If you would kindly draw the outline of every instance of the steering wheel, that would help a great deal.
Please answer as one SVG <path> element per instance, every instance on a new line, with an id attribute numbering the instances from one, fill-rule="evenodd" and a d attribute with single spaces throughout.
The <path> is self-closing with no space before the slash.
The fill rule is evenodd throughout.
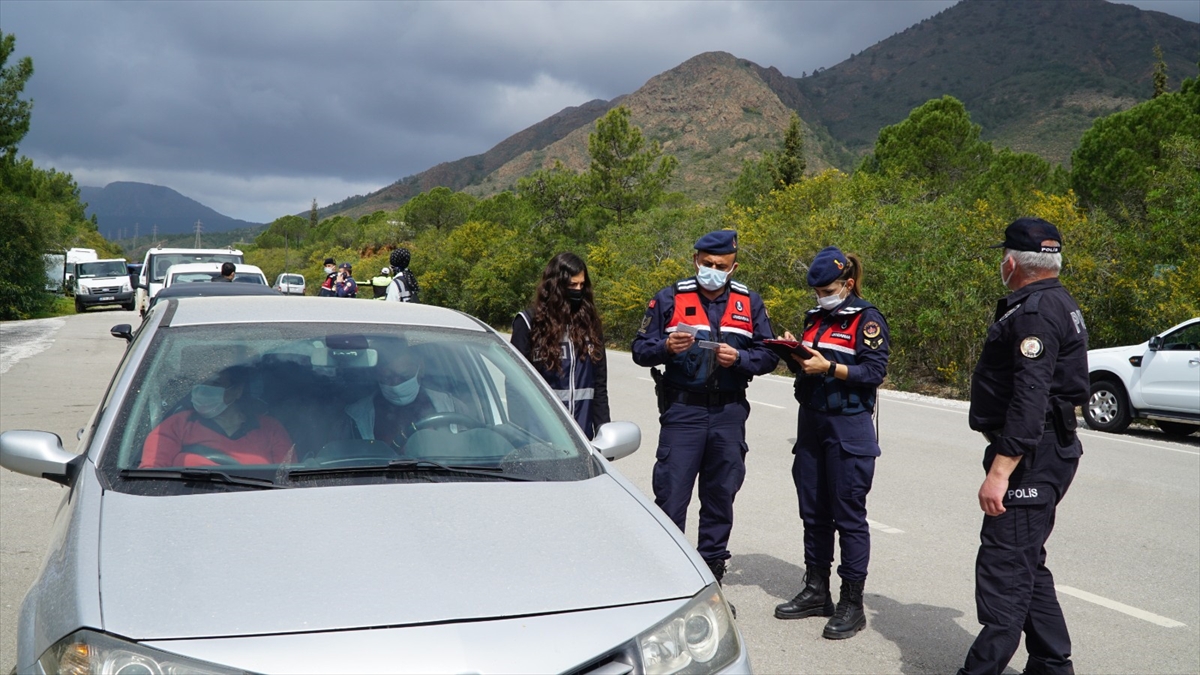
<path id="1" fill-rule="evenodd" d="M 204 445 L 194 444 L 190 444 L 181 449 L 181 453 L 194 454 L 203 457 L 219 465 L 237 465 L 242 464 L 237 459 L 225 453 Z"/>
<path id="2" fill-rule="evenodd" d="M 482 426 L 479 421 L 469 416 L 457 413 L 449 412 L 444 413 L 435 413 L 413 423 L 413 426 L 418 430 L 434 428 L 447 427 L 451 425 L 458 425 L 469 429 L 478 428 Z"/>

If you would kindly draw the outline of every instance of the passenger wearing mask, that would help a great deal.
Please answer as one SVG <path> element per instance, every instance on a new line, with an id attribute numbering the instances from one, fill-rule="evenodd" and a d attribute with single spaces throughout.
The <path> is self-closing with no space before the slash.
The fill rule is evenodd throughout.
<path id="1" fill-rule="evenodd" d="M 592 286 L 585 263 L 574 253 L 560 253 L 549 261 L 544 270 L 531 307 L 517 315 L 513 322 L 511 343 L 525 356 L 554 391 L 590 440 L 600 426 L 610 421 L 607 385 L 607 365 L 601 321 L 594 304 Z"/>
<path id="2" fill-rule="evenodd" d="M 224 464 L 272 464 L 290 461 L 293 445 L 288 433 L 278 421 L 266 415 L 251 413 L 243 398 L 250 370 L 244 366 L 233 366 L 224 369 L 191 389 L 189 407 L 166 418 L 148 434 L 143 446 L 140 467 L 209 466 Z"/>
<path id="3" fill-rule="evenodd" d="M 411 254 L 406 248 L 400 248 L 391 252 L 389 261 L 391 265 L 393 278 L 388 288 L 386 297 L 388 301 L 408 302 L 415 303 L 419 302 L 418 298 L 419 288 L 415 275 L 409 268 Z"/>

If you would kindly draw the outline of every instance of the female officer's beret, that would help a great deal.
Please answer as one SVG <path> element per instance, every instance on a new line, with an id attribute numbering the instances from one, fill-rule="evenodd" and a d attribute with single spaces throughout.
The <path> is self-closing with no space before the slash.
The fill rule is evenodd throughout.
<path id="1" fill-rule="evenodd" d="M 830 246 L 821 250 L 816 256 L 807 273 L 807 282 L 810 287 L 821 287 L 829 284 L 841 277 L 849 263 L 847 257 L 836 247 Z"/>

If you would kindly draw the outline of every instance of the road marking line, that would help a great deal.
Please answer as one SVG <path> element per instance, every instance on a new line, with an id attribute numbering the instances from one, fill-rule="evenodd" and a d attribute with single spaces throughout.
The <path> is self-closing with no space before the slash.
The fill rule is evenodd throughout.
<path id="1" fill-rule="evenodd" d="M 1152 623 L 1168 628 L 1184 627 L 1186 624 L 1097 595 L 1068 586 L 1057 584 L 1055 586 L 1057 591 L 1143 620 Z"/>
<path id="2" fill-rule="evenodd" d="M 1171 451 L 1189 455 L 1200 456 L 1200 452 L 1196 452 L 1183 449 L 1174 448 L 1131 440 L 1115 434 L 1080 429 L 1076 432 L 1087 437 L 1103 440 L 1118 441 L 1131 444 L 1155 449 Z"/>
<path id="3" fill-rule="evenodd" d="M 936 410 L 961 414 L 968 415 L 968 410 L 960 410 L 952 408 L 928 405 L 887 397 L 887 401 L 891 402 Z"/>
<path id="4" fill-rule="evenodd" d="M 890 534 L 901 534 L 905 531 L 868 519 L 866 520 L 870 528 L 875 529 Z"/>
<path id="5" fill-rule="evenodd" d="M 650 382 L 652 382 L 654 381 L 650 378 L 642 377 L 637 377 L 638 381 L 639 380 Z"/>

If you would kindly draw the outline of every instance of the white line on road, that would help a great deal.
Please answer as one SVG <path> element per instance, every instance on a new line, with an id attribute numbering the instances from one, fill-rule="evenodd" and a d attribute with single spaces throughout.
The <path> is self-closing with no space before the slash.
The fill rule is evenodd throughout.
<path id="1" fill-rule="evenodd" d="M 875 529 L 890 534 L 901 534 L 905 531 L 868 519 L 867 522 L 870 528 Z"/>
<path id="2" fill-rule="evenodd" d="M 1186 624 L 1133 607 L 1084 591 L 1068 586 L 1058 584 L 1054 585 L 1057 591 L 1143 620 L 1152 623 L 1168 628 L 1184 627 Z"/>
<path id="3" fill-rule="evenodd" d="M 1114 434 L 1100 432 L 1088 431 L 1080 429 L 1077 433 L 1086 437 L 1109 441 L 1117 441 L 1150 448 L 1170 451 L 1197 456 L 1200 456 L 1200 452 L 1192 451 L 1136 441 Z"/>
<path id="4" fill-rule="evenodd" d="M 959 410 L 945 407 L 920 404 L 888 397 L 887 401 L 901 404 L 947 412 L 951 412 L 959 414 L 968 414 L 968 411 L 964 410 Z"/>

